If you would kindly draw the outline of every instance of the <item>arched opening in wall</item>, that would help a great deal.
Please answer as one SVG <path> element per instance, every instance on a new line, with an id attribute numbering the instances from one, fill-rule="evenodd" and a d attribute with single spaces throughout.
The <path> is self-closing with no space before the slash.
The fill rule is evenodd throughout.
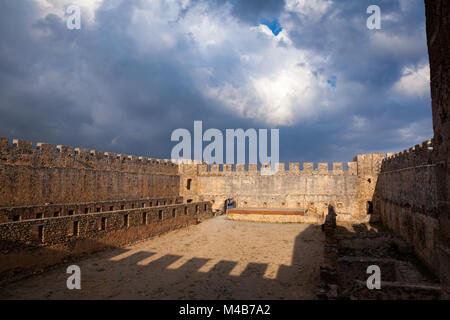
<path id="1" fill-rule="evenodd" d="M 191 203 L 193 200 L 192 199 L 188 199 L 187 202 L 187 203 Z"/>
<path id="2" fill-rule="evenodd" d="M 190 190 L 191 187 L 191 183 L 192 179 L 187 179 L 187 183 L 186 186 L 187 190 Z"/>
<path id="3" fill-rule="evenodd" d="M 367 204 L 367 214 L 372 214 L 373 212 L 373 205 L 372 201 L 368 201 Z"/>

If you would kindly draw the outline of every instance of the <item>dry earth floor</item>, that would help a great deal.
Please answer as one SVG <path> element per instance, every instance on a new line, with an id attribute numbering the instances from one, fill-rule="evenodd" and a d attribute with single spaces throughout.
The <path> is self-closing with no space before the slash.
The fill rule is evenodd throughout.
<path id="1" fill-rule="evenodd" d="M 319 226 L 304 224 L 272 224 L 226 220 L 224 215 L 188 227 L 170 232 L 158 237 L 126 247 L 93 254 L 75 263 L 81 267 L 81 290 L 69 290 L 66 286 L 67 275 L 66 270 L 67 266 L 62 265 L 38 275 L 27 278 L 0 289 L 0 299 L 315 299 L 315 287 L 319 280 L 319 267 L 323 259 L 323 248 L 324 236 Z"/>

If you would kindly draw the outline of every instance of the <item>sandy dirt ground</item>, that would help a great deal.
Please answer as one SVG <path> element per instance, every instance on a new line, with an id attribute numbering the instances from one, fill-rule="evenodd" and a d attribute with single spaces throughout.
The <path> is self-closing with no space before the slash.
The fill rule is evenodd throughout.
<path id="1" fill-rule="evenodd" d="M 323 248 L 324 236 L 319 226 L 304 224 L 274 224 L 234 221 L 226 220 L 223 215 L 186 228 L 172 231 L 159 237 L 126 247 L 93 254 L 75 263 L 81 268 L 81 290 L 67 290 L 66 282 L 69 275 L 65 273 L 68 266 L 62 265 L 38 275 L 10 284 L 0 290 L 0 299 L 315 299 L 315 287 L 319 280 L 319 267 L 323 259 Z"/>

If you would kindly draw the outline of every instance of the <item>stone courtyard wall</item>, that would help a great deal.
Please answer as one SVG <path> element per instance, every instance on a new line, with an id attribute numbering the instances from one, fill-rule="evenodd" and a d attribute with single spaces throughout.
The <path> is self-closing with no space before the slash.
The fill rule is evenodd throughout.
<path id="1" fill-rule="evenodd" d="M 438 238 L 439 230 L 436 173 L 437 168 L 432 159 L 433 151 L 432 141 L 427 141 L 410 149 L 390 156 L 383 160 L 374 196 L 374 211 L 381 215 L 382 222 L 397 234 L 401 236 L 409 243 L 413 245 L 417 254 L 435 273 L 439 275 L 439 261 L 438 254 L 439 242 Z"/>
<path id="2" fill-rule="evenodd" d="M 35 205 L 49 203 L 68 203 L 161 197 L 177 196 L 179 191 L 178 166 L 167 160 L 161 160 L 117 154 L 64 146 L 55 146 L 51 144 L 39 143 L 33 148 L 32 142 L 14 139 L 11 146 L 7 138 L 0 138 L 0 203 L 0 207 L 27 205 Z"/>
<path id="3" fill-rule="evenodd" d="M 223 210 L 225 199 L 232 198 L 235 202 L 236 206 L 244 208 L 303 208 L 324 218 L 330 204 L 334 205 L 338 214 L 338 220 L 349 221 L 368 219 L 367 204 L 372 198 L 381 161 L 384 156 L 383 152 L 356 156 L 353 162 L 348 162 L 345 171 L 342 162 L 333 162 L 329 170 L 329 164 L 324 162 L 318 163 L 314 169 L 314 163 L 304 162 L 301 169 L 299 163 L 290 163 L 287 169 L 284 163 L 280 163 L 278 171 L 272 175 L 266 175 L 255 165 L 229 165 L 179 164 L 181 178 L 180 193 L 185 199 L 191 199 L 195 201 L 211 201 L 214 209 Z"/>
<path id="4" fill-rule="evenodd" d="M 199 219 L 212 217 L 210 202 L 178 204 L 146 208 L 132 209 L 58 217 L 4 223 L 0 223 L 0 284 L 20 277 L 52 265 L 80 257 L 85 254 L 91 253 L 108 248 L 114 248 L 159 235 L 165 232 L 193 224 Z"/>

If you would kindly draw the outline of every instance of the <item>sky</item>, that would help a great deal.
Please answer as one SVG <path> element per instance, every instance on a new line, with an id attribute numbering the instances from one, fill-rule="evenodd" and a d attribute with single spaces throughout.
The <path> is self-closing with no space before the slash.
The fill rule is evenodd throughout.
<path id="1" fill-rule="evenodd" d="M 0 136 L 157 158 L 169 158 L 175 143 L 169 139 L 176 128 L 193 129 L 193 120 L 202 120 L 204 129 L 265 129 L 278 128 L 280 133 L 280 161 L 351 161 L 356 154 L 376 152 L 397 152 L 433 137 L 428 58 L 425 28 L 425 12 L 423 0 L 276 0 L 207 0 L 2 0 L 0 4 Z M 81 30 L 68 30 L 65 10 L 71 4 L 81 7 Z M 367 29 L 367 7 L 375 4 L 381 8 L 381 30 Z"/>

